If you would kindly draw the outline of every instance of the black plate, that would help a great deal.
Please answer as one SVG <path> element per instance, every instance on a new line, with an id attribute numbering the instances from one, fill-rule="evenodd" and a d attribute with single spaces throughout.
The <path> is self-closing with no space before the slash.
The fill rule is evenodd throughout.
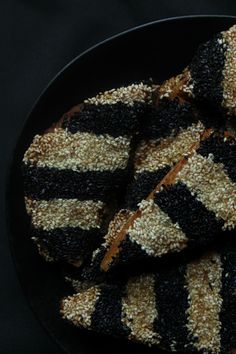
<path id="1" fill-rule="evenodd" d="M 136 351 L 136 353 L 144 353 L 159 352 L 121 340 L 100 336 L 76 329 L 59 318 L 58 311 L 59 300 L 67 290 L 62 280 L 59 268 L 55 265 L 49 265 L 38 255 L 28 235 L 29 221 L 24 210 L 22 182 L 20 170 L 20 165 L 24 151 L 26 150 L 34 135 L 48 127 L 72 106 L 80 102 L 85 98 L 93 95 L 102 90 L 152 77 L 160 82 L 178 73 L 187 65 L 199 43 L 205 41 L 215 33 L 226 29 L 236 22 L 236 17 L 214 16 L 195 16 L 170 19 L 155 22 L 130 30 L 103 42 L 79 56 L 69 64 L 53 79 L 37 101 L 26 121 L 16 147 L 10 171 L 7 192 L 7 206 L 8 224 L 12 251 L 18 273 L 25 293 L 37 317 L 57 343 L 68 353 L 106 354 Z"/>

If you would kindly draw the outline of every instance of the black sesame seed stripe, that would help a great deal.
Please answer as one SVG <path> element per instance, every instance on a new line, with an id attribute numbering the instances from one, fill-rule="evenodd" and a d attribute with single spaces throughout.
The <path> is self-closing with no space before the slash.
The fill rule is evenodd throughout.
<path id="1" fill-rule="evenodd" d="M 160 347 L 171 351 L 175 350 L 180 351 L 184 350 L 188 343 L 187 319 L 186 312 L 188 305 L 188 296 L 185 284 L 185 265 L 177 268 L 171 267 L 163 269 L 155 275 L 155 284 L 156 304 L 158 316 L 154 323 L 154 331 L 159 334 L 161 338 L 160 343 Z"/>
<path id="2" fill-rule="evenodd" d="M 200 147 L 197 151 L 197 153 L 203 155 L 201 156 L 207 157 L 211 154 L 215 163 L 221 163 L 224 165 L 224 169 L 233 182 L 236 182 L 236 140 L 232 138 L 228 138 L 225 140 L 223 136 L 213 134 L 213 135 L 201 143 Z"/>
<path id="3" fill-rule="evenodd" d="M 82 277 L 87 281 L 96 281 L 100 280 L 103 276 L 104 275 L 100 268 L 100 266 L 101 262 L 105 255 L 107 250 L 107 248 L 102 244 L 96 254 L 91 261 L 91 259 L 89 260 L 89 264 L 84 267 L 82 271 Z"/>
<path id="4" fill-rule="evenodd" d="M 232 348 L 236 348 L 236 248 L 235 244 L 230 246 L 222 252 L 221 257 L 223 271 L 222 278 L 222 288 L 221 293 L 223 301 L 220 316 L 220 320 L 222 324 L 221 331 L 221 353 L 225 354 L 230 352 Z"/>
<path id="5" fill-rule="evenodd" d="M 178 223 L 180 227 L 188 239 L 188 246 L 203 245 L 207 244 L 215 239 L 222 231 L 221 231 L 224 224 L 223 220 L 217 220 L 214 213 L 206 209 L 204 205 L 193 196 L 185 184 L 179 182 L 157 193 L 155 199 L 155 203 L 169 216 L 173 223 Z"/>
<path id="6" fill-rule="evenodd" d="M 125 284 L 122 283 L 118 285 L 102 285 L 100 288 L 100 295 L 95 305 L 95 309 L 92 315 L 91 320 L 91 330 L 93 330 L 100 333 L 113 335 L 114 336 L 123 336 L 128 337 L 130 330 L 123 324 L 121 319 L 122 311 L 122 298 L 125 293 Z"/>
<path id="7" fill-rule="evenodd" d="M 149 171 L 145 171 L 138 173 L 136 173 L 135 177 L 131 183 L 127 188 L 125 207 L 132 209 L 132 210 L 137 208 L 137 204 L 147 197 L 155 187 L 164 177 L 169 171 L 171 167 L 170 166 L 166 166 L 166 167 L 161 168 L 156 171 L 151 172 Z"/>
<path id="8" fill-rule="evenodd" d="M 193 83 L 193 93 L 196 99 L 200 101 L 209 103 L 213 106 L 217 106 L 221 105 L 223 98 L 223 88 L 222 84 L 223 80 L 223 72 L 225 61 L 225 53 L 227 48 L 222 46 L 219 42 L 222 38 L 222 34 L 218 34 L 211 40 L 201 45 L 198 49 L 189 66 L 190 71 Z"/>
<path id="9" fill-rule="evenodd" d="M 131 135 L 137 132 L 140 124 L 140 120 L 146 109 L 147 104 L 139 102 L 134 102 L 132 106 L 121 102 L 113 104 L 84 104 L 83 108 L 80 112 L 76 112 L 69 120 L 65 120 L 63 124 L 63 129 L 68 129 L 71 133 L 82 132 L 88 132 L 96 134 L 108 134 L 114 137 Z"/>
<path id="10" fill-rule="evenodd" d="M 178 100 L 179 99 L 171 100 L 167 98 L 164 98 L 159 102 L 157 107 L 150 107 L 146 116 L 145 125 L 143 126 L 142 133 L 143 138 L 148 139 L 156 139 L 165 138 L 169 136 L 173 136 L 177 135 L 181 128 L 185 129 L 192 125 L 192 123 L 197 122 L 196 116 L 193 110 L 193 106 L 189 103 L 180 104 Z"/>
<path id="11" fill-rule="evenodd" d="M 55 260 L 60 260 L 65 261 L 78 259 L 81 256 L 86 256 L 90 255 L 93 250 L 96 249 L 101 242 L 102 238 L 102 235 L 99 229 L 84 230 L 78 227 L 67 227 L 63 228 L 56 228 L 51 230 L 47 230 L 32 228 L 31 233 L 32 237 L 36 238 L 36 242 L 43 246 L 43 248 L 46 248 L 50 256 Z"/>
<path id="12" fill-rule="evenodd" d="M 24 181 L 24 188 L 26 196 L 36 200 L 43 199 L 48 200 L 52 198 L 57 198 L 70 199 L 75 198 L 81 200 L 89 200 L 87 199 L 106 201 L 116 192 L 124 180 L 127 170 L 118 169 L 114 171 L 93 171 L 79 172 L 67 169 L 61 170 L 54 168 L 38 167 L 23 165 L 22 170 Z"/>
<path id="13" fill-rule="evenodd" d="M 134 241 L 131 240 L 129 235 L 127 234 L 122 242 L 120 243 L 119 248 L 120 250 L 116 257 L 114 257 L 112 262 L 109 267 L 109 270 L 113 269 L 114 266 L 114 269 L 117 265 L 121 266 L 125 266 L 141 261 L 139 260 L 144 260 L 149 258 L 150 256 L 143 250 L 139 244 Z"/>

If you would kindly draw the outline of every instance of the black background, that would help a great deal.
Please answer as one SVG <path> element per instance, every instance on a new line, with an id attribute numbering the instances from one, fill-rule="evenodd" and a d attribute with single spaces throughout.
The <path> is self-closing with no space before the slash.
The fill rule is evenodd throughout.
<path id="1" fill-rule="evenodd" d="M 114 34 L 137 25 L 162 18 L 193 14 L 215 14 L 236 15 L 236 5 L 235 0 L 230 1 L 214 0 L 182 1 L 134 0 L 31 0 L 1 0 L 0 7 L 0 36 L 1 40 L 0 69 L 1 139 L 1 181 L 0 186 L 1 198 L 0 213 L 1 211 L 0 263 L 0 354 L 60 354 L 61 350 L 48 338 L 28 307 L 16 275 L 13 262 L 11 258 L 6 232 L 4 195 L 8 168 L 15 143 L 28 113 L 39 94 L 56 73 L 66 64 L 77 55 L 94 44 Z M 173 40 L 181 40 L 173 35 Z"/>

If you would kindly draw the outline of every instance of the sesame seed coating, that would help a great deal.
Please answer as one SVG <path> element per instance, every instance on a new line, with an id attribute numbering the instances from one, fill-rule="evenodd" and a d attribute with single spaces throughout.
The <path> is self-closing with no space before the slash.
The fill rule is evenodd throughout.
<path id="1" fill-rule="evenodd" d="M 120 211 L 116 213 L 114 217 L 109 224 L 107 233 L 104 237 L 104 244 L 103 242 L 102 247 L 104 246 L 105 248 L 112 243 L 115 239 L 117 235 L 117 233 L 119 233 L 123 226 L 127 221 L 132 214 L 132 213 L 130 210 L 126 209 L 121 209 Z M 99 249 L 95 251 L 94 252 L 93 257 L 93 261 L 99 251 Z"/>
<path id="2" fill-rule="evenodd" d="M 102 285 L 100 288 L 100 296 L 96 302 L 95 309 L 92 315 L 91 322 L 91 329 L 105 334 L 110 334 L 116 336 L 127 336 L 130 331 L 122 322 L 121 318 L 122 308 L 122 297 L 125 292 L 125 284 L 121 283 L 120 284 L 113 286 Z"/>
<path id="3" fill-rule="evenodd" d="M 142 130 L 142 135 L 144 139 L 156 139 L 165 138 L 178 133 L 181 128 L 185 129 L 193 123 L 198 121 L 198 120 L 194 113 L 193 106 L 187 102 L 181 104 L 177 98 L 170 100 L 164 97 L 164 98 L 160 100 L 157 106 L 151 106 L 148 112 L 147 117 L 147 121 Z"/>
<path id="4" fill-rule="evenodd" d="M 189 154 L 189 150 L 192 145 L 198 141 L 200 141 L 200 137 L 205 128 L 201 122 L 198 122 L 198 124 L 194 124 L 186 129 L 181 129 L 177 136 L 173 138 L 168 138 L 159 140 L 155 140 L 143 141 L 140 146 L 136 154 L 135 168 L 137 172 L 147 171 L 155 171 L 160 168 L 168 166 L 172 166 L 185 156 Z"/>
<path id="5" fill-rule="evenodd" d="M 32 237 L 37 238 L 37 242 L 42 248 L 47 250 L 49 256 L 55 260 L 68 261 L 77 260 L 83 258 L 87 258 L 93 250 L 97 248 L 100 243 L 101 243 L 102 237 L 101 231 L 97 228 L 88 230 L 84 230 L 78 227 L 65 227 L 61 228 L 56 228 L 49 230 L 45 230 L 37 228 L 32 228 L 31 233 Z"/>
<path id="6" fill-rule="evenodd" d="M 109 171 L 93 171 L 81 172 L 69 170 L 59 170 L 55 168 L 39 167 L 24 165 L 22 167 L 22 172 L 24 179 L 24 187 L 25 195 L 34 199 L 41 199 L 48 200 L 52 198 L 74 199 L 89 200 L 87 199 L 106 201 L 110 199 L 119 188 L 125 177 L 127 171 L 125 170 L 118 169 L 113 172 Z"/>
<path id="7" fill-rule="evenodd" d="M 154 275 L 150 274 L 134 277 L 129 279 L 126 286 L 126 296 L 122 300 L 122 321 L 126 327 L 130 328 L 131 332 L 129 336 L 129 339 L 137 341 L 141 341 L 142 343 L 150 345 L 159 344 L 160 340 L 159 335 L 155 332 L 153 327 L 154 321 L 158 315 L 156 307 L 155 291 L 154 287 L 155 281 Z"/>
<path id="8" fill-rule="evenodd" d="M 111 105 L 116 103 L 121 102 L 127 105 L 132 105 L 136 102 L 141 102 L 150 101 L 152 97 L 152 92 L 156 89 L 156 85 L 147 85 L 142 82 L 138 84 L 132 84 L 128 86 L 125 86 L 100 93 L 96 96 L 88 99 L 83 102 L 98 105 L 110 104 Z"/>
<path id="9" fill-rule="evenodd" d="M 235 292 L 236 248 L 230 245 L 217 252 L 203 254 L 200 258 L 192 260 L 188 263 L 174 264 L 168 263 L 151 273 L 142 273 L 122 281 L 113 278 L 112 282 L 108 282 L 88 288 L 80 289 L 80 293 L 63 300 L 61 310 L 62 316 L 80 327 L 82 326 L 96 332 L 125 337 L 129 339 L 170 351 L 205 353 L 219 354 L 218 353 L 228 354 L 235 343 Z"/>
<path id="10" fill-rule="evenodd" d="M 146 105 L 152 104 L 152 95 L 157 86 L 141 83 L 136 85 L 132 85 L 103 93 L 73 108 L 54 126 L 46 131 L 42 136 L 36 135 L 34 140 L 25 154 L 23 161 L 24 188 L 28 203 L 30 199 L 31 207 L 27 206 L 31 214 L 34 233 L 39 233 L 38 247 L 58 259 L 70 259 L 74 255 L 77 259 L 80 253 L 78 245 L 82 243 L 81 237 L 86 234 L 81 230 L 90 230 L 94 236 L 94 228 L 100 227 L 103 215 L 102 211 L 105 207 L 103 203 L 116 196 L 117 191 L 123 186 L 128 169 L 131 137 L 127 137 L 137 132 L 141 117 L 144 113 Z M 88 241 L 84 241 L 85 247 L 84 253 L 91 251 L 91 247 L 88 248 Z M 103 206 L 96 209 L 94 205 L 89 205 L 92 201 Z M 98 245 L 90 236 L 90 245 Z M 97 231 L 99 243 L 101 235 Z M 60 243 L 63 250 L 58 249 Z M 75 231 L 79 236 L 76 240 Z M 54 235 L 59 235 L 57 240 Z M 71 229 L 72 235 L 68 234 Z M 74 244 L 75 250 L 71 249 Z"/>
<path id="11" fill-rule="evenodd" d="M 155 187 L 164 177 L 168 172 L 169 172 L 170 168 L 169 166 L 164 166 L 166 167 L 161 168 L 156 171 L 144 171 L 136 173 L 132 181 L 128 186 L 127 188 L 125 200 L 125 206 L 133 210 L 133 209 L 137 209 L 137 206 L 140 201 L 148 196 L 149 194 Z"/>
<path id="12" fill-rule="evenodd" d="M 26 206 L 28 214 L 31 215 L 31 219 L 32 225 L 36 228 L 41 228 L 44 230 L 50 230 L 55 228 L 70 227 L 79 227 L 85 230 L 88 230 L 92 228 L 99 228 L 101 224 L 102 218 L 102 211 L 104 207 L 104 203 L 100 201 L 95 202 L 91 200 L 84 201 L 80 201 L 76 199 L 53 199 L 49 201 L 43 200 L 32 200 L 28 198 L 25 198 Z"/>
<path id="13" fill-rule="evenodd" d="M 159 140 L 143 140 L 137 148 L 134 159 L 134 167 L 135 171 L 133 180 L 131 182 L 127 187 L 125 205 L 132 209 L 137 208 L 137 204 L 143 199 L 147 197 L 155 187 L 169 171 L 172 166 L 189 153 L 190 146 L 200 140 L 200 136 L 204 129 L 204 125 L 200 122 L 197 124 L 193 124 L 185 130 L 181 129 L 177 136 Z"/>
<path id="14" fill-rule="evenodd" d="M 188 240 L 187 242 L 189 247 L 192 247 L 200 244 L 204 245 L 214 240 L 221 231 L 223 224 L 223 220 L 217 220 L 214 213 L 210 211 L 199 201 L 193 196 L 185 184 L 179 182 L 167 188 L 163 189 L 155 195 L 155 202 L 164 213 L 166 213 L 173 223 L 177 223 L 182 231 L 186 236 Z"/>
<path id="15" fill-rule="evenodd" d="M 98 134 L 108 134 L 115 137 L 126 135 L 130 135 L 136 133 L 139 127 L 140 121 L 146 110 L 146 105 L 152 103 L 152 95 L 156 88 L 156 85 L 146 85 L 141 82 L 141 83 L 115 89 L 101 93 L 96 96 L 86 100 L 79 111 L 72 114 L 69 119 L 65 116 L 62 127 L 69 130 L 71 133 L 75 133 L 79 131 L 84 132 L 88 132 Z"/>
<path id="16" fill-rule="evenodd" d="M 236 88 L 234 79 L 236 72 L 236 26 L 234 25 L 226 31 L 217 34 L 214 38 L 203 44 L 199 47 L 189 66 L 190 73 L 189 80 L 187 80 L 184 91 L 190 96 L 194 96 L 194 100 L 206 103 L 211 108 L 215 108 L 220 111 L 226 112 L 229 116 L 234 116 L 236 112 L 236 107 L 235 103 L 236 95 Z"/>
<path id="17" fill-rule="evenodd" d="M 210 211 L 214 212 L 216 218 L 220 220 L 224 220 L 223 228 L 234 228 L 236 224 L 236 184 L 232 182 L 226 173 L 225 173 L 222 165 L 214 163 L 210 155 L 206 158 L 195 153 L 188 161 L 188 162 L 179 173 L 177 180 L 179 180 L 186 184 L 189 189 L 204 206 Z"/>
<path id="18" fill-rule="evenodd" d="M 125 238 L 122 241 L 119 246 L 119 252 L 112 260 L 112 261 L 109 266 L 109 270 L 112 270 L 124 265 L 126 268 L 130 265 L 138 264 L 139 261 L 144 261 L 150 257 L 142 245 L 136 242 L 127 234 Z"/>
<path id="19" fill-rule="evenodd" d="M 90 133 L 80 133 L 72 134 L 60 128 L 43 135 L 36 135 L 32 143 L 26 152 L 23 161 L 26 163 L 35 165 L 39 167 L 45 167 L 61 169 L 70 169 L 74 171 L 99 171 L 108 170 L 113 171 L 118 168 L 125 168 L 129 157 L 130 139 L 123 137 L 119 137 L 115 138 L 108 135 L 102 135 L 98 136 Z"/>
<path id="20" fill-rule="evenodd" d="M 117 232 L 120 232 L 121 229 L 125 223 L 129 218 L 132 214 L 132 211 L 131 211 L 127 209 L 122 209 L 118 211 L 118 212 L 114 217 L 109 224 L 108 231 L 106 235 L 104 236 L 105 244 L 107 245 L 111 243 L 116 237 Z"/>
<path id="21" fill-rule="evenodd" d="M 155 331 L 158 332 L 161 338 L 159 345 L 169 351 L 184 351 L 186 346 L 189 350 L 188 335 L 186 324 L 187 324 L 186 311 L 188 304 L 188 294 L 185 285 L 185 266 L 175 267 L 167 264 L 166 267 L 161 269 L 160 271 L 155 273 L 155 284 L 156 304 L 158 315 L 154 324 Z"/>
<path id="22" fill-rule="evenodd" d="M 176 223 L 172 223 L 171 219 L 155 204 L 153 200 L 148 201 L 144 200 L 138 205 L 141 211 L 141 216 L 135 220 L 133 225 L 129 228 L 127 232 L 132 242 L 136 242 L 148 255 L 153 256 L 160 256 L 168 252 L 174 252 L 182 250 L 186 247 L 187 239 L 185 235 L 180 228 L 177 222 Z"/>
<path id="23" fill-rule="evenodd" d="M 233 137 L 229 137 L 225 138 L 224 136 L 217 134 L 212 134 L 209 138 L 204 141 L 202 141 L 197 153 L 207 158 L 210 154 L 211 159 L 216 163 L 223 164 L 224 170 L 233 182 L 236 182 L 236 141 Z"/>
<path id="24" fill-rule="evenodd" d="M 189 66 L 183 73 L 167 81 L 159 87 L 143 83 L 136 84 L 104 92 L 71 109 L 61 120 L 42 135 L 37 135 L 24 156 L 23 168 L 26 208 L 31 218 L 32 227 L 31 234 L 42 255 L 49 261 L 65 261 L 77 266 L 83 266 L 75 273 L 78 279 L 68 279 L 78 293 L 61 301 L 61 316 L 77 326 L 101 333 L 125 338 L 170 351 L 227 354 L 236 346 L 236 251 L 230 243 L 230 248 L 216 253 L 208 253 L 186 264 L 184 249 L 211 245 L 222 235 L 222 243 L 236 223 L 236 140 L 217 133 L 202 141 L 196 153 L 192 152 L 208 128 L 224 127 L 229 121 L 225 114 L 232 116 L 236 114 L 236 25 L 230 29 L 217 35 L 211 40 L 201 45 Z M 169 173 L 161 188 L 157 185 L 178 161 L 180 168 L 178 175 Z M 153 267 L 151 273 L 130 277 L 130 271 L 143 272 L 144 264 Z M 108 261 L 108 275 L 102 265 L 104 259 Z M 163 255 L 182 252 L 179 258 L 174 254 L 160 260 Z"/>
<path id="25" fill-rule="evenodd" d="M 146 111 L 146 103 L 135 102 L 132 106 L 120 102 L 112 105 L 108 104 L 98 105 L 85 104 L 80 112 L 76 112 L 68 119 L 64 119 L 63 128 L 68 130 L 70 133 L 75 134 L 79 132 L 77 131 L 91 133 L 99 135 L 103 134 L 108 134 L 114 137 L 125 136 L 129 136 L 136 133 L 139 129 L 141 121 Z"/>
<path id="26" fill-rule="evenodd" d="M 163 187 L 160 191 L 156 193 L 155 200 L 156 204 L 160 207 L 161 212 L 169 218 L 169 227 L 173 228 L 173 236 L 171 240 L 169 230 L 164 232 L 167 223 L 159 219 L 162 213 L 158 212 L 158 216 L 150 213 L 148 220 L 144 219 L 142 207 L 139 207 L 140 215 L 136 217 L 127 231 L 124 228 L 124 238 L 118 246 L 119 250 L 110 264 L 110 268 L 122 264 L 129 264 L 143 258 L 152 257 L 159 257 L 171 252 L 177 252 L 188 246 L 192 248 L 201 245 L 206 245 L 217 239 L 222 233 L 222 229 L 234 227 L 234 191 L 235 187 L 223 170 L 221 165 L 213 163 L 213 161 L 205 158 L 195 152 L 181 168 L 172 184 L 168 187 Z M 185 236 L 185 243 L 178 239 L 178 235 L 174 231 L 174 224 L 177 224 L 179 229 Z M 161 238 L 159 235 L 161 231 Z"/>
<path id="27" fill-rule="evenodd" d="M 102 276 L 100 266 L 102 260 L 104 256 L 107 251 L 108 247 L 112 241 L 116 238 L 117 234 L 121 229 L 124 224 L 128 219 L 131 215 L 131 211 L 130 211 L 126 209 L 123 209 L 116 213 L 114 217 L 109 224 L 107 233 L 104 237 L 103 240 L 104 242 L 94 251 L 92 255 L 92 259 L 88 267 L 85 268 L 83 272 L 83 277 L 86 279 L 92 280 L 96 280 L 100 278 Z"/>
<path id="28" fill-rule="evenodd" d="M 64 319 L 66 319 L 72 322 L 77 326 L 86 328 L 90 328 L 91 324 L 91 318 L 93 313 L 95 309 L 96 302 L 100 295 L 100 288 L 97 286 L 92 287 L 85 291 L 69 297 L 65 298 L 62 302 L 61 313 Z"/>
<path id="29" fill-rule="evenodd" d="M 206 352 L 221 353 L 220 333 L 221 325 L 219 318 L 219 316 L 222 304 L 222 299 L 220 294 L 221 288 L 221 284 L 222 270 L 220 256 L 215 254 L 209 254 L 211 255 L 204 256 L 200 259 L 187 265 L 186 279 L 188 294 L 189 294 L 188 299 L 189 304 L 186 312 L 188 319 L 187 327 L 190 333 L 194 347 L 201 351 Z"/>
<path id="30" fill-rule="evenodd" d="M 98 282 L 103 281 L 104 275 L 100 268 L 100 264 L 103 258 L 107 251 L 107 248 L 103 245 L 105 244 L 101 244 L 93 251 L 92 256 L 89 260 L 89 263 L 85 265 L 84 266 L 81 271 L 81 276 L 83 280 L 91 282 L 95 282 L 100 283 Z M 102 238 L 101 243 L 103 240 Z"/>
<path id="31" fill-rule="evenodd" d="M 190 83 L 193 87 L 193 93 L 195 100 L 205 102 L 214 107 L 220 107 L 223 97 L 223 89 L 222 85 L 223 77 L 223 72 L 225 60 L 225 55 L 226 47 L 222 40 L 222 34 L 217 34 L 214 38 L 203 44 L 199 47 L 189 66 L 191 77 Z"/>
<path id="32" fill-rule="evenodd" d="M 235 80 L 236 74 L 236 24 L 228 30 L 222 33 L 222 46 L 226 47 L 225 56 L 225 60 L 223 72 L 223 99 L 222 106 L 227 109 L 228 114 L 232 115 L 236 115 L 236 84 Z"/>

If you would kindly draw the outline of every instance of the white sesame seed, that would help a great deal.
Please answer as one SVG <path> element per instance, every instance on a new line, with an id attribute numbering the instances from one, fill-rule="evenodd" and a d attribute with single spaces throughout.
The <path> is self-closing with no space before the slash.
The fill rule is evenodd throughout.
<path id="1" fill-rule="evenodd" d="M 136 102 L 151 102 L 152 97 L 152 93 L 156 90 L 156 85 L 147 85 L 142 82 L 138 84 L 133 84 L 126 87 L 122 87 L 99 93 L 97 96 L 88 99 L 83 102 L 96 105 L 100 104 L 115 104 L 119 102 L 122 102 L 128 105 L 132 105 Z"/>
<path id="2" fill-rule="evenodd" d="M 141 216 L 135 220 L 133 225 L 129 228 L 127 233 L 129 234 L 130 239 L 140 245 L 143 250 L 150 255 L 155 256 L 160 256 L 166 253 L 171 252 L 175 252 L 179 251 L 183 249 L 187 246 L 187 239 L 180 227 L 176 222 L 174 225 L 168 215 L 163 212 L 154 202 L 153 200 L 144 200 L 139 204 L 139 208 L 141 211 Z"/>
<path id="3" fill-rule="evenodd" d="M 52 132 L 42 135 L 36 135 L 32 143 L 26 152 L 23 161 L 29 164 L 35 164 L 39 167 L 52 167 L 60 169 L 70 169 L 74 171 L 89 171 L 87 170 L 99 171 L 108 170 L 113 171 L 118 168 L 122 169 L 126 167 L 129 158 L 130 142 L 130 138 L 126 137 L 117 137 L 115 138 L 106 134 L 104 135 L 97 135 L 89 133 L 83 133 L 79 132 L 74 135 L 63 129 L 59 128 Z"/>
<path id="4" fill-rule="evenodd" d="M 46 200 L 33 200 L 29 198 L 25 198 L 27 213 L 31 216 L 32 224 L 35 228 L 41 228 L 44 230 L 51 230 L 55 228 L 70 227 L 79 227 L 85 230 L 88 230 L 92 228 L 99 228 L 101 224 L 103 215 L 104 203 L 100 201 L 94 201 L 90 200 L 82 201 L 75 199 L 53 199 L 48 201 Z"/>
<path id="5" fill-rule="evenodd" d="M 156 305 L 155 292 L 155 279 L 153 275 L 149 274 L 130 278 L 126 286 L 126 294 L 122 300 L 122 315 L 121 319 L 124 325 L 131 329 L 131 333 L 128 338 L 150 345 L 159 344 L 160 340 L 160 336 L 155 332 L 153 327 L 154 323 L 158 316 Z"/>
<path id="6" fill-rule="evenodd" d="M 222 270 L 220 256 L 216 254 L 209 254 L 196 261 L 189 263 L 187 267 L 186 279 L 189 296 L 188 295 L 189 306 L 187 311 L 188 321 L 187 326 L 192 336 L 197 339 L 192 344 L 199 350 L 206 352 L 220 353 L 221 349 L 220 335 L 221 323 L 219 317 L 222 303 L 222 299 L 220 294 L 221 288 L 221 284 Z"/>

